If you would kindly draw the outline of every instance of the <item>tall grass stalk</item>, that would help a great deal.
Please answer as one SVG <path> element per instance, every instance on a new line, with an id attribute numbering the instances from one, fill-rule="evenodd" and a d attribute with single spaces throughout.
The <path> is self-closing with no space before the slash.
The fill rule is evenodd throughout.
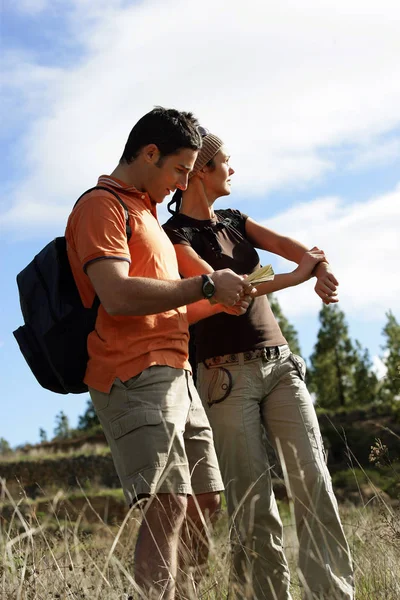
<path id="1" fill-rule="evenodd" d="M 0 513 L 0 564 L 1 600 L 47 600 L 51 598 L 62 600 L 123 600 L 134 599 L 147 600 L 137 587 L 133 579 L 133 549 L 140 521 L 143 516 L 138 510 L 129 510 L 121 525 L 107 525 L 97 512 L 97 523 L 88 523 L 84 516 L 87 511 L 95 512 L 88 497 L 84 511 L 73 522 L 66 511 L 58 510 L 65 495 L 60 491 L 49 504 L 47 514 L 37 515 L 34 508 L 25 516 L 20 509 L 21 500 L 17 501 L 9 493 L 5 482 L 1 480 Z M 356 600 L 398 600 L 400 596 L 400 541 L 389 526 L 396 509 L 380 499 L 378 490 L 374 502 L 357 506 L 348 504 L 341 507 L 342 518 L 353 554 L 357 589 Z M 221 600 L 226 599 L 230 556 L 227 515 L 224 511 L 222 516 L 208 536 L 212 542 L 208 566 L 200 585 L 190 593 L 190 600 Z M 302 594 L 296 569 L 297 541 L 290 506 L 282 503 L 281 512 L 285 526 L 285 546 L 292 574 L 292 600 L 301 600 Z M 12 515 L 6 519 L 2 516 L 2 508 L 7 504 L 12 506 Z"/>

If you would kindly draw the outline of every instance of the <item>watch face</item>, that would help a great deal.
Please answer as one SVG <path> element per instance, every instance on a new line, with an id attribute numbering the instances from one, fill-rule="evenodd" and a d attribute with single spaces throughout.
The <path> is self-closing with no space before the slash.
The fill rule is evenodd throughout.
<path id="1" fill-rule="evenodd" d="M 211 297 L 214 293 L 214 286 L 211 282 L 208 281 L 204 284 L 203 288 L 204 294 L 207 298 Z"/>
<path id="2" fill-rule="evenodd" d="M 211 278 L 209 277 L 203 276 L 204 282 L 202 288 L 203 294 L 206 299 L 211 298 L 214 294 L 215 290 L 215 286 Z"/>

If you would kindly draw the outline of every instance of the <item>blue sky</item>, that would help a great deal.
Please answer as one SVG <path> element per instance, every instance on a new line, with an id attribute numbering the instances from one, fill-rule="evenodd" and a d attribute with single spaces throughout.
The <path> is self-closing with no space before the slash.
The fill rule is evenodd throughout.
<path id="1" fill-rule="evenodd" d="M 39 387 L 20 354 L 11 332 L 21 323 L 15 276 L 48 240 L 63 233 L 69 210 L 82 191 L 95 183 L 98 175 L 113 170 L 133 123 L 156 104 L 194 111 L 202 123 L 226 140 L 235 172 L 231 196 L 223 205 L 231 205 L 275 229 L 311 245 L 323 246 L 340 282 L 340 300 L 353 336 L 368 348 L 381 375 L 381 331 L 389 308 L 400 318 L 399 238 L 400 224 L 400 87 L 398 77 L 400 65 L 399 2 L 384 0 L 377 5 L 373 0 L 316 0 L 250 1 L 203 0 L 201 4 L 173 0 L 137 2 L 74 0 L 4 0 L 1 18 L 2 70 L 1 112 L 4 117 L 1 132 L 0 261 L 3 291 L 0 314 L 0 376 L 2 384 L 2 413 L 0 435 L 14 445 L 37 441 L 40 426 L 52 434 L 56 414 L 63 409 L 74 427 L 86 404 L 87 396 L 57 396 Z M 310 356 L 317 335 L 320 304 L 310 283 L 278 294 L 283 310 L 298 330 L 304 357 Z M 263 255 L 263 262 L 270 261 L 277 272 L 294 268 L 283 260 Z M 162 207 L 159 220 L 164 221 L 167 213 Z"/>

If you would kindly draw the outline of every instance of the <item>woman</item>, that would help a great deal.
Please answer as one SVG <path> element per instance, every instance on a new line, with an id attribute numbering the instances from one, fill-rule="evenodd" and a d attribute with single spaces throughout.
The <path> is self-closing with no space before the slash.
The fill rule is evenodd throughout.
<path id="1" fill-rule="evenodd" d="M 272 488 L 265 438 L 266 433 L 281 462 L 289 496 L 293 498 L 299 546 L 299 570 L 301 582 L 308 593 L 307 598 L 348 600 L 353 598 L 353 577 L 351 557 L 342 527 L 325 460 L 319 427 L 311 399 L 305 384 L 305 364 L 302 358 L 292 354 L 272 312 L 265 294 L 298 284 L 310 278 L 315 268 L 317 276 L 316 291 L 325 303 L 336 302 L 337 283 L 322 252 L 315 247 L 310 251 L 297 241 L 273 232 L 236 210 L 213 210 L 215 199 L 230 194 L 232 170 L 229 164 L 229 153 L 218 137 L 203 129 L 203 143 L 185 193 L 177 192 L 168 207 L 177 202 L 177 209 L 163 227 L 175 246 L 181 276 L 188 277 L 228 267 L 240 274 L 249 274 L 260 266 L 256 248 L 272 252 L 299 264 L 293 272 L 275 275 L 274 280 L 257 286 L 257 295 L 244 315 L 237 318 L 223 312 L 199 322 L 195 330 L 198 388 L 213 430 L 215 444 L 226 489 L 227 506 L 231 521 L 231 540 L 233 552 L 233 566 L 230 597 L 290 600 L 288 565 L 283 551 L 282 526 Z"/>

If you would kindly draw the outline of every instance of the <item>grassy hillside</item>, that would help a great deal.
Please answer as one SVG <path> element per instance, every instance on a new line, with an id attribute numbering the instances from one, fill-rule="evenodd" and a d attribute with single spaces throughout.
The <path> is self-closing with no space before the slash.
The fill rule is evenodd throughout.
<path id="1" fill-rule="evenodd" d="M 133 578 L 133 550 L 141 515 L 139 509 L 121 512 L 117 525 L 107 517 L 123 503 L 118 493 L 105 495 L 109 512 L 95 504 L 101 494 L 91 497 L 81 493 L 66 498 L 61 492 L 30 509 L 13 500 L 3 482 L 1 496 L 8 499 L 9 514 L 5 515 L 0 505 L 0 577 L 4 599 L 41 600 L 45 598 L 107 600 L 131 600 L 142 597 L 136 594 Z M 400 544 L 399 513 L 377 494 L 375 505 L 342 506 L 341 513 L 354 560 L 357 591 L 357 600 L 397 600 L 400 596 Z M 226 598 L 229 567 L 228 517 L 224 510 L 211 535 L 212 547 L 208 568 L 198 590 L 186 600 L 222 600 Z M 297 542 L 290 505 L 279 503 L 284 524 L 285 546 L 292 575 L 292 600 L 301 600 L 301 591 L 296 571 Z"/>
<path id="2" fill-rule="evenodd" d="M 75 599 L 136 599 L 132 574 L 134 542 L 141 516 L 139 509 L 127 510 L 108 448 L 101 430 L 94 430 L 69 439 L 57 440 L 7 453 L 0 461 L 0 579 L 2 583 L 2 599 L 37 600 L 44 598 Z M 400 479 L 398 461 L 400 454 L 400 412 L 397 407 L 379 407 L 335 414 L 324 412 L 319 415 L 329 465 L 356 566 L 357 600 L 394 600 L 400 597 Z M 213 542 L 209 568 L 199 590 L 190 599 L 223 600 L 226 596 L 229 567 L 228 518 L 224 509 L 214 532 L 210 532 Z M 285 542 L 292 573 L 292 594 L 294 600 L 300 600 L 301 595 L 296 573 L 297 543 L 292 516 L 292 507 L 288 501 L 279 468 L 271 451 L 271 462 L 274 466 L 274 487 L 285 526 Z"/>

